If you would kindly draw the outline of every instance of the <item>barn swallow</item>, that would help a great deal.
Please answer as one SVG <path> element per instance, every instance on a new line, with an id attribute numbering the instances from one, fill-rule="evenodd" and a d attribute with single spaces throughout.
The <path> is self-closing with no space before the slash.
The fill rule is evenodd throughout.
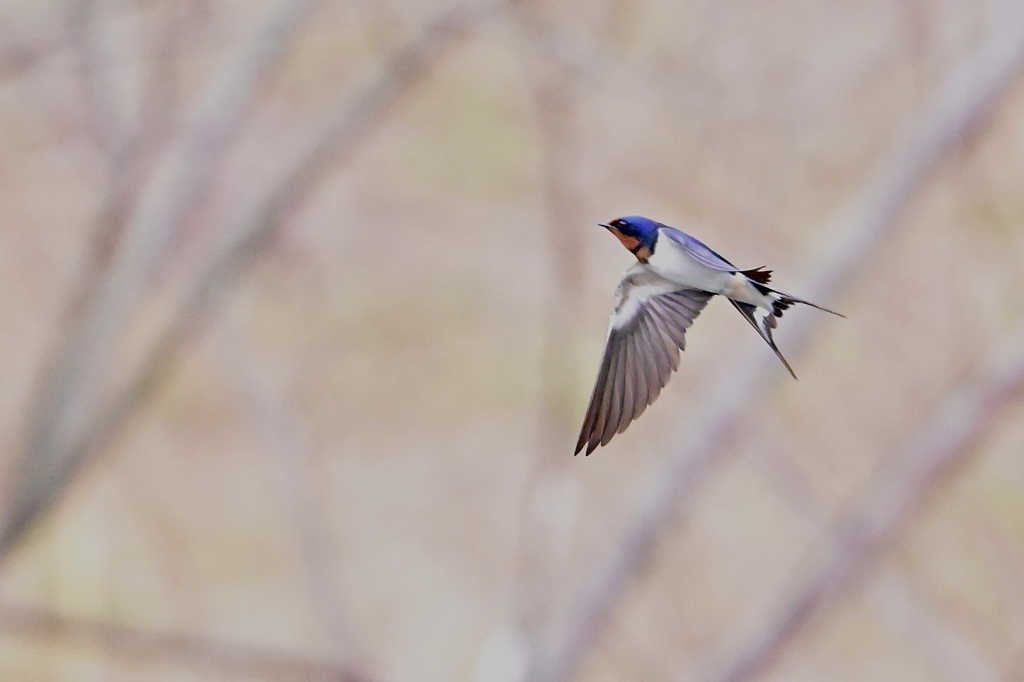
<path id="1" fill-rule="evenodd" d="M 622 433 L 657 397 L 673 371 L 678 368 L 679 352 L 685 348 L 685 332 L 715 294 L 723 295 L 757 331 L 795 379 L 796 375 L 773 341 L 772 332 L 784 311 L 797 302 L 842 317 L 839 313 L 767 286 L 772 272 L 761 267 L 743 271 L 691 235 L 641 216 L 626 216 L 601 225 L 617 238 L 638 260 L 625 272 L 616 290 L 603 359 L 574 453 L 591 453 L 600 445 L 606 445 L 616 433 Z"/>

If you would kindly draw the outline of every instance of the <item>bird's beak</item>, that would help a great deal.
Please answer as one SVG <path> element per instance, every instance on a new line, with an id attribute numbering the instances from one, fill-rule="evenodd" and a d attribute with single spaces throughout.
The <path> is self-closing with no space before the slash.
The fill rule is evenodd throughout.
<path id="1" fill-rule="evenodd" d="M 598 225 L 607 229 L 612 229 L 610 225 L 606 224 L 599 223 Z"/>

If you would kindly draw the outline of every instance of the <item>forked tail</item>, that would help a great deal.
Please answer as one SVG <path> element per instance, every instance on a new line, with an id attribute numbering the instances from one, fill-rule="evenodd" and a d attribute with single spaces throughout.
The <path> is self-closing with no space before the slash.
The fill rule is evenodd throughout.
<path id="1" fill-rule="evenodd" d="M 778 321 L 786 310 L 796 303 L 803 304 L 845 318 L 842 314 L 816 304 L 770 288 L 766 284 L 771 272 L 758 269 L 744 272 L 758 291 L 770 299 L 772 306 L 772 312 L 750 304 L 729 300 L 733 305 L 754 328 L 765 341 L 784 365 L 795 380 L 797 378 L 791 366 L 781 353 L 773 340 L 772 331 L 777 325 Z"/>

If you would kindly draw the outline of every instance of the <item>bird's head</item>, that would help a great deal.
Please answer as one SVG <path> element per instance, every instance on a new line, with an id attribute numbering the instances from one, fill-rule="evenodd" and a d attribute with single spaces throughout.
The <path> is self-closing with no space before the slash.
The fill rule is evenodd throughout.
<path id="1" fill-rule="evenodd" d="M 646 262 L 653 251 L 657 237 L 659 224 L 653 220 L 640 216 L 627 216 L 613 220 L 607 224 L 600 224 L 618 238 L 620 242 L 642 262 Z"/>

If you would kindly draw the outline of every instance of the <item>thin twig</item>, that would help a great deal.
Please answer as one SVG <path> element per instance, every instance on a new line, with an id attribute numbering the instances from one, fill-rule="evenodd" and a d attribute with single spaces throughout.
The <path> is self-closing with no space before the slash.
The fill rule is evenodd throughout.
<path id="1" fill-rule="evenodd" d="M 895 229 L 900 211 L 943 157 L 973 131 L 1006 88 L 1024 60 L 1024 22 L 1009 16 L 977 52 L 957 67 L 917 120 L 905 129 L 859 191 L 823 230 L 820 244 L 808 258 L 810 265 L 805 290 L 813 300 L 834 301 L 869 255 L 881 247 L 886 237 Z M 598 564 L 568 615 L 561 635 L 533 670 L 529 679 L 547 682 L 567 679 L 606 623 L 614 605 L 642 566 L 664 528 L 679 514 L 679 501 L 690 498 L 714 465 L 728 461 L 727 445 L 748 413 L 754 409 L 779 376 L 773 357 L 753 356 L 723 370 L 713 390 L 683 431 L 668 463 L 652 479 L 639 502 L 639 508 L 608 559 Z M 792 344 L 799 349 L 807 343 L 822 319 L 804 315 L 793 320 L 787 331 Z"/>
<path id="2" fill-rule="evenodd" d="M 175 7 L 153 43 L 154 56 L 143 88 L 140 121 L 130 138 L 110 158 L 110 178 L 102 207 L 99 211 L 90 232 L 93 236 L 64 312 L 64 320 L 58 324 L 60 337 L 71 336 L 84 322 L 84 316 L 99 294 L 99 289 L 119 248 L 130 214 L 137 209 L 142 189 L 149 180 L 160 158 L 159 152 L 171 138 L 176 105 L 178 59 L 184 30 L 196 11 L 191 5 L 183 10 Z"/>
<path id="3" fill-rule="evenodd" d="M 332 652 L 341 660 L 357 660 L 362 648 L 356 640 L 356 632 L 336 584 L 338 574 L 331 562 L 331 537 L 315 486 L 315 465 L 298 427 L 279 397 L 248 354 L 237 325 L 228 324 L 220 338 L 221 352 L 238 381 L 254 432 L 258 434 L 272 477 L 287 510 L 305 570 L 309 597 L 330 639 Z"/>
<path id="4" fill-rule="evenodd" d="M 262 647 L 189 634 L 165 633 L 87 619 L 68 617 L 46 609 L 0 605 L 0 629 L 8 636 L 26 639 L 58 640 L 63 644 L 88 644 L 119 658 L 154 665 L 170 665 L 196 669 L 220 678 L 239 677 L 256 680 L 319 681 L 328 682 L 364 682 L 369 679 L 364 672 L 338 663 L 310 658 Z"/>
<path id="5" fill-rule="evenodd" d="M 79 88 L 84 102 L 85 127 L 94 144 L 111 157 L 117 157 L 128 140 L 126 117 L 116 108 L 112 88 L 112 65 L 102 44 L 103 23 L 97 15 L 98 9 L 97 0 L 76 0 L 69 5 L 69 41 L 75 52 Z"/>
<path id="6" fill-rule="evenodd" d="M 52 43 L 16 43 L 10 42 L 0 46 L 0 86 L 9 86 L 10 82 L 15 82 L 28 76 L 33 69 L 55 54 L 62 46 L 56 41 Z"/>
<path id="7" fill-rule="evenodd" d="M 553 285 L 546 296 L 541 347 L 538 451 L 530 464 L 523 503 L 517 566 L 512 588 L 513 621 L 530 640 L 542 641 L 551 613 L 550 593 L 554 584 L 554 567 L 559 563 L 558 548 L 565 546 L 566 514 L 552 513 L 550 489 L 559 490 L 559 501 L 570 502 L 572 498 L 558 482 L 571 483 L 565 474 L 569 461 L 558 455 L 571 435 L 567 430 L 565 397 L 575 379 L 571 364 L 566 362 L 575 343 L 574 334 L 583 287 L 583 249 L 576 248 L 583 215 L 583 196 L 575 179 L 579 165 L 578 79 L 574 71 L 531 50 L 524 55 L 524 69 L 531 82 L 533 111 L 541 157 L 541 178 L 545 217 L 550 229 L 546 229 L 549 272 Z M 518 32 L 528 42 L 531 36 L 548 35 L 553 30 L 544 15 L 544 2 L 520 2 L 511 15 Z"/>
<path id="8" fill-rule="evenodd" d="M 925 659 L 936 674 L 948 682 L 997 682 L 1005 678 L 984 659 L 971 643 L 957 633 L 931 608 L 917 595 L 911 585 L 901 576 L 891 570 L 874 579 L 869 589 L 868 599 L 889 630 L 897 633 L 899 637 L 907 641 Z"/>
<path id="9" fill-rule="evenodd" d="M 179 70 L 187 30 L 199 23 L 199 9 L 196 2 L 188 2 L 181 6 L 174 4 L 162 9 L 163 21 L 155 36 L 150 39 L 152 54 L 145 79 L 141 87 L 141 99 L 140 112 L 133 139 L 135 145 L 153 149 L 163 144 L 169 136 L 178 113 L 180 93 L 180 79 Z"/>
<path id="10" fill-rule="evenodd" d="M 994 682 L 999 676 L 969 642 L 951 629 L 917 596 L 905 577 L 891 569 L 873 580 L 869 592 L 869 603 L 884 624 L 912 646 L 928 661 L 936 672 L 951 682 Z M 770 441 L 753 454 L 752 463 L 765 478 L 773 484 L 777 496 L 795 513 L 818 527 L 822 525 L 817 520 L 830 519 L 835 515 L 812 492 L 807 481 L 785 470 L 793 465 L 777 451 Z M 692 679 L 692 673 L 688 672 L 684 679 Z"/>
<path id="11" fill-rule="evenodd" d="M 940 479 L 962 466 L 971 455 L 977 452 L 974 447 L 1011 403 L 1020 400 L 1024 391 L 1024 328 L 1013 335 L 1006 348 L 973 376 L 947 395 L 901 447 L 882 461 L 889 462 L 872 477 L 865 490 L 831 526 L 825 540 L 832 552 L 822 551 L 828 557 L 820 567 L 813 566 L 804 572 L 793 594 L 765 618 L 760 632 L 747 643 L 732 649 L 721 659 L 729 662 L 711 679 L 721 682 L 737 682 L 748 679 L 767 668 L 786 644 L 793 639 L 810 618 L 850 589 L 872 559 L 887 545 Z"/>

